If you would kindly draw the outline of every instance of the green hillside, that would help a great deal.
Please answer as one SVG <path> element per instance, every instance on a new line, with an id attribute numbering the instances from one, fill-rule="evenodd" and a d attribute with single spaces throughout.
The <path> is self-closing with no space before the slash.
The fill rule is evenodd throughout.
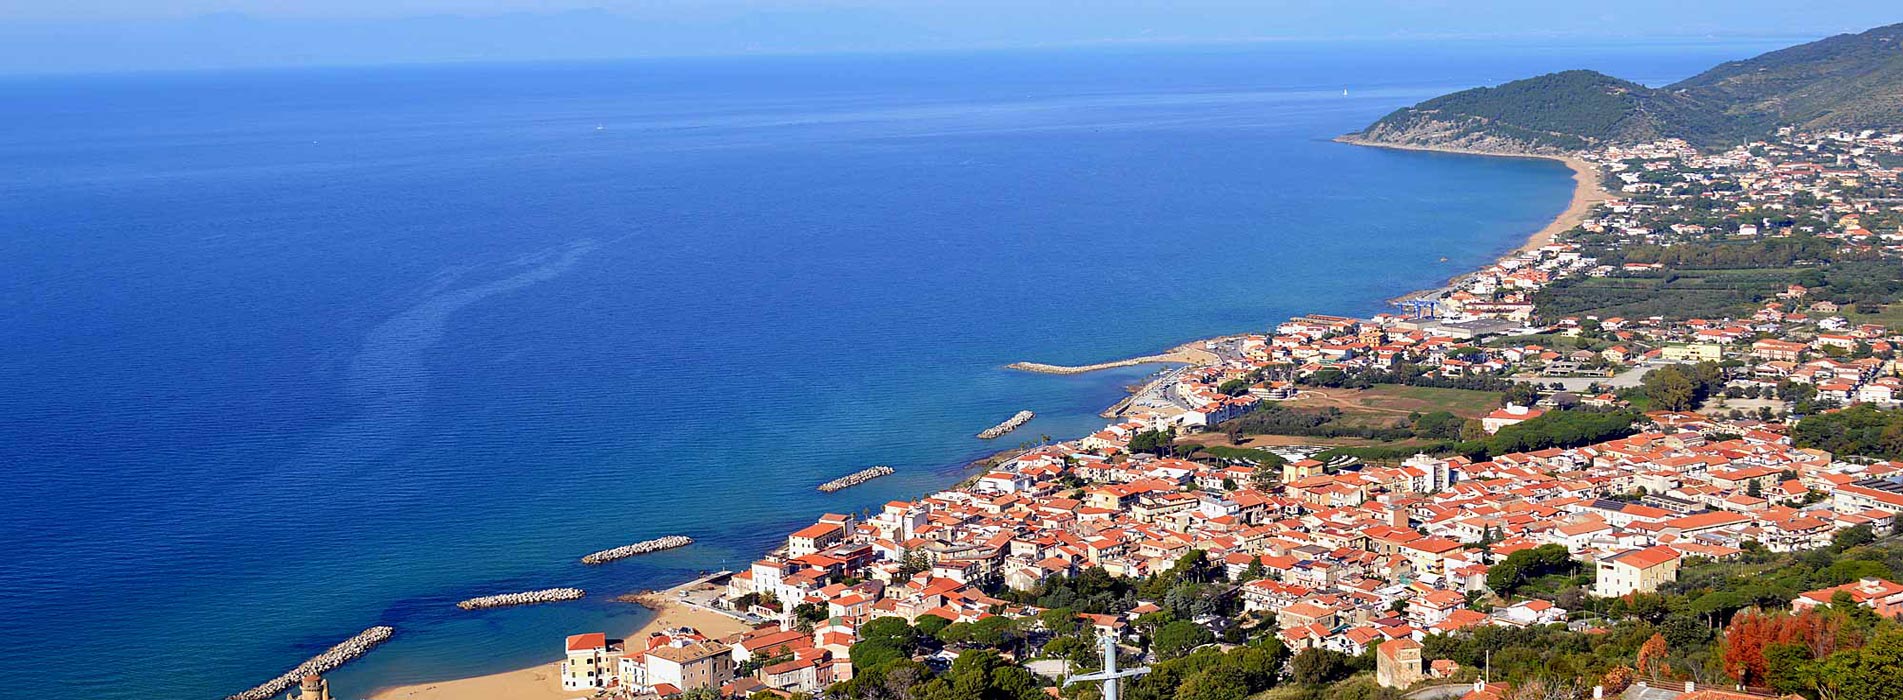
<path id="1" fill-rule="evenodd" d="M 1725 64 L 1673 85 L 1655 89 L 1592 71 L 1566 71 L 1445 95 L 1393 113 L 1349 138 L 1367 142 L 1513 153 L 1559 153 L 1607 144 L 1630 143 L 1664 137 L 1680 137 L 1704 147 L 1726 146 L 1766 135 L 1781 126 L 1858 129 L 1903 127 L 1903 23 L 1852 35 L 1842 35 Z"/>

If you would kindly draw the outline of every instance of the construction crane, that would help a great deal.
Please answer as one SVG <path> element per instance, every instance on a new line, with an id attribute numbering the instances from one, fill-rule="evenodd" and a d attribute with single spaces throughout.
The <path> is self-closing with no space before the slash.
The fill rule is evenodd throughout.
<path id="1" fill-rule="evenodd" d="M 1101 671 L 1070 677 L 1062 683 L 1066 687 L 1078 682 L 1103 682 L 1103 700 L 1119 700 L 1118 687 L 1120 679 L 1137 677 L 1149 673 L 1151 669 L 1143 666 L 1121 670 L 1117 668 L 1117 650 L 1116 638 L 1112 633 L 1100 636 L 1103 652 L 1103 667 Z"/>

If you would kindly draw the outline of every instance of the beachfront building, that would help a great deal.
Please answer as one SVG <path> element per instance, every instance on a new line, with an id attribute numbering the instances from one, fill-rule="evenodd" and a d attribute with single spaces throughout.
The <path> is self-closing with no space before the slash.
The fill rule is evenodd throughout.
<path id="1" fill-rule="evenodd" d="M 563 690 L 603 690 L 615 685 L 617 667 L 622 645 L 621 640 L 610 640 L 601 632 L 572 635 L 566 638 L 565 649 L 565 658 L 560 667 L 559 673 Z"/>
<path id="2" fill-rule="evenodd" d="M 838 523 L 823 521 L 797 531 L 788 536 L 787 552 L 788 558 L 796 558 L 813 554 L 841 541 L 845 534 L 845 528 Z"/>
<path id="3" fill-rule="evenodd" d="M 669 686 L 682 692 L 702 688 L 717 688 L 735 678 L 735 665 L 729 645 L 711 641 L 701 641 L 679 646 L 663 646 L 648 650 L 645 655 L 647 681 L 654 688 Z"/>

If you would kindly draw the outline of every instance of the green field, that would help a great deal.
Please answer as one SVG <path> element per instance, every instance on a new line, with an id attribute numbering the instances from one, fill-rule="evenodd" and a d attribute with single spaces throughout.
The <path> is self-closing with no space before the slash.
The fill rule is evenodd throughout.
<path id="1" fill-rule="evenodd" d="M 1844 317 L 1852 322 L 1857 324 L 1870 323 L 1880 324 L 1893 330 L 1903 330 L 1903 303 L 1892 303 L 1883 306 L 1881 312 L 1874 314 L 1865 314 L 1854 311 L 1854 307 L 1847 307 L 1841 312 Z"/>
<path id="2" fill-rule="evenodd" d="M 1363 406 L 1393 411 L 1420 412 L 1424 413 L 1442 410 L 1464 417 L 1481 417 L 1500 405 L 1500 394 L 1493 392 L 1459 389 L 1382 384 L 1362 392 L 1356 400 Z M 1352 412 L 1350 408 L 1343 409 Z"/>
<path id="3" fill-rule="evenodd" d="M 1668 270 L 1628 276 L 1568 279 L 1540 291 L 1534 299 L 1543 316 L 1551 318 L 1581 314 L 1642 318 L 1656 315 L 1675 318 L 1723 316 L 1748 313 L 1760 301 L 1773 296 L 1805 272 L 1807 268 L 1768 268 L 1756 269 Z"/>

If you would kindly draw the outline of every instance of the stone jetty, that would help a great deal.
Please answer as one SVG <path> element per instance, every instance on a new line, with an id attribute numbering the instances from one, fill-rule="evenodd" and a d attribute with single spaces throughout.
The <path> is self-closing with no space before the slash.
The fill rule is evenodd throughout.
<path id="1" fill-rule="evenodd" d="M 599 551 L 582 557 L 582 563 L 592 565 L 605 563 L 633 556 L 674 548 L 686 546 L 695 542 L 691 537 L 680 535 L 671 535 L 611 549 Z"/>
<path id="2" fill-rule="evenodd" d="M 248 690 L 228 696 L 225 700 L 268 700 L 284 693 L 307 676 L 320 675 L 327 673 L 360 656 L 386 641 L 394 634 L 394 628 L 387 626 L 377 626 L 368 629 L 308 660 L 286 673 Z"/>
<path id="3" fill-rule="evenodd" d="M 819 491 L 829 493 L 860 484 L 872 479 L 892 474 L 895 470 L 889 466 L 879 465 L 862 470 L 827 482 L 817 487 Z"/>
<path id="4" fill-rule="evenodd" d="M 1142 364 L 1180 361 L 1170 356 L 1147 356 L 1116 361 L 1079 366 L 1069 366 L 1030 362 L 1017 362 L 1006 366 L 1010 369 L 1035 373 L 1064 375 L 1088 373 L 1101 370 L 1132 366 Z"/>
<path id="5" fill-rule="evenodd" d="M 1010 432 L 1030 421 L 1035 415 L 1032 411 L 1024 410 L 1017 413 L 1002 423 L 987 429 L 977 434 L 979 439 L 994 439 Z"/>
<path id="6" fill-rule="evenodd" d="M 585 597 L 585 591 L 578 588 L 564 587 L 477 597 L 459 602 L 456 606 L 464 610 L 474 610 L 576 600 Z"/>

